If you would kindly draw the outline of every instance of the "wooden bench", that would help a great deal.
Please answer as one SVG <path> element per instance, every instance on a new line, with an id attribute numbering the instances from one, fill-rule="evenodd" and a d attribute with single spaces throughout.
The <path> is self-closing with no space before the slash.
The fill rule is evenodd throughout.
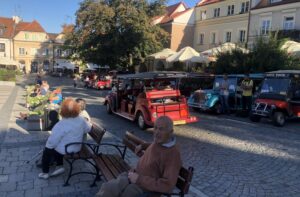
<path id="1" fill-rule="evenodd" d="M 145 149 L 148 147 L 146 141 L 145 141 L 130 133 L 126 131 L 125 137 L 124 135 L 123 142 L 124 146 L 113 145 L 118 149 L 121 154 L 120 155 L 106 154 L 99 154 L 95 159 L 96 165 L 99 169 L 102 177 L 107 181 L 114 179 L 120 174 L 124 172 L 128 172 L 130 167 L 124 160 L 127 148 L 129 148 L 133 153 L 138 145 L 143 145 Z M 188 169 L 181 167 L 178 179 L 177 180 L 176 186 L 179 191 L 172 193 L 156 193 L 154 194 L 169 196 L 175 195 L 179 196 L 183 196 L 188 193 L 193 174 L 193 168 L 189 167 Z M 143 156 L 143 150 L 137 156 Z M 110 143 L 105 145 L 111 145 Z M 123 148 L 123 151 L 120 149 Z"/>
<path id="2" fill-rule="evenodd" d="M 94 143 L 85 142 L 79 143 L 79 142 L 67 144 L 65 147 L 66 154 L 65 154 L 64 158 L 67 162 L 68 163 L 70 168 L 67 179 L 65 182 L 64 186 L 68 186 L 69 185 L 69 181 L 71 177 L 79 174 L 90 174 L 95 175 L 95 178 L 91 186 L 95 186 L 96 181 L 100 178 L 99 173 L 99 171 L 96 165 L 95 166 L 94 158 L 96 158 L 99 151 L 99 146 L 106 131 L 106 130 L 93 123 L 92 124 L 92 128 L 90 132 L 88 133 L 94 142 Z M 87 171 L 73 172 L 73 165 L 77 160 L 82 160 L 90 164 L 95 170 L 95 172 Z M 76 153 L 69 153 L 67 149 L 70 146 L 77 144 L 75 145 L 82 144 L 80 152 Z"/>

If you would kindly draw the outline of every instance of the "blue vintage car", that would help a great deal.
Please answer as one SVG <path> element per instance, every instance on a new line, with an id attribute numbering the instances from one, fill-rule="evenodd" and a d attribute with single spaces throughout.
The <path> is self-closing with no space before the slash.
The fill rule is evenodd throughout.
<path id="1" fill-rule="evenodd" d="M 222 108 L 219 98 L 220 84 L 221 84 L 223 80 L 223 76 L 219 75 L 218 74 L 215 78 L 214 82 L 213 89 L 205 89 L 201 90 L 201 89 L 197 90 L 192 94 L 191 95 L 188 100 L 188 104 L 189 106 L 194 108 L 195 109 L 199 109 L 203 111 L 213 111 L 217 113 L 217 114 L 221 114 Z M 240 85 L 245 76 L 241 74 L 237 74 L 239 75 L 228 75 L 229 89 L 229 105 L 232 110 L 242 109 L 242 93 L 240 87 Z M 262 74 L 250 74 L 250 78 L 252 79 L 254 83 L 253 92 L 255 92 L 265 76 Z"/>

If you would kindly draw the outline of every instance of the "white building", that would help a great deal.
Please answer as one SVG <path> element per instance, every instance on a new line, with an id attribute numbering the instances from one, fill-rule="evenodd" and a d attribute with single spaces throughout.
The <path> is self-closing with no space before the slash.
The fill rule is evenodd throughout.
<path id="1" fill-rule="evenodd" d="M 9 18 L 0 17 L 0 65 L 16 65 L 16 63 L 13 59 L 13 44 L 12 42 L 14 22 L 13 19 Z"/>
<path id="2" fill-rule="evenodd" d="M 281 32 L 286 34 L 293 31 L 296 39 L 300 39 L 300 32 L 299 34 L 300 26 L 300 0 L 262 0 L 251 10 L 249 38 L 249 42 L 250 48 L 257 38 L 261 36 L 268 36 L 271 31 L 277 32 Z"/>

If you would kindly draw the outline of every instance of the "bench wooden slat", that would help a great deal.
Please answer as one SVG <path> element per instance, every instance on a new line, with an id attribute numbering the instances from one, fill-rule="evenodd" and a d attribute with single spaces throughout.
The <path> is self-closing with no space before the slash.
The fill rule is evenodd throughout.
<path id="1" fill-rule="evenodd" d="M 110 170 L 112 174 L 114 177 L 115 178 L 120 174 L 119 170 L 118 170 L 114 164 L 114 162 L 113 164 L 109 158 L 111 155 L 101 155 L 102 159 L 106 165 Z"/>
<path id="2" fill-rule="evenodd" d="M 101 156 L 97 157 L 94 159 L 98 168 L 100 169 L 103 176 L 107 181 L 111 180 L 115 178 L 108 167 L 106 165 L 104 161 L 103 161 Z"/>
<path id="3" fill-rule="evenodd" d="M 139 138 L 133 134 L 129 132 L 125 132 L 127 133 L 125 135 L 128 140 L 129 138 L 131 142 L 132 141 L 134 144 L 139 145 L 147 142 L 145 142 L 145 141 Z"/>
<path id="4" fill-rule="evenodd" d="M 109 161 L 114 164 L 115 168 L 117 168 L 118 172 L 122 172 L 121 173 L 128 170 L 125 169 L 127 168 L 123 166 L 125 165 L 122 165 L 119 159 L 114 157 L 116 157 L 116 155 L 112 155 L 107 159 L 111 160 Z M 120 156 L 119 158 L 121 158 Z"/>
<path id="5" fill-rule="evenodd" d="M 95 143 L 100 144 L 101 141 L 106 131 L 106 130 L 102 128 L 95 124 L 92 124 L 92 129 L 89 133 L 89 134 L 95 142 Z"/>
<path id="6" fill-rule="evenodd" d="M 117 155 L 114 155 L 110 158 L 120 166 L 120 169 L 122 169 L 122 173 L 124 171 L 126 171 L 130 170 L 130 166 L 122 159 L 123 158 Z"/>

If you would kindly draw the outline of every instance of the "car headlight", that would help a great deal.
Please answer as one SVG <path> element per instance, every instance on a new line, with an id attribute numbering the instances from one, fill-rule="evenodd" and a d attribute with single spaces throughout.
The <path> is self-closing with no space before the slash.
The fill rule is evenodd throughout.
<path id="1" fill-rule="evenodd" d="M 153 118 L 157 118 L 157 113 L 155 112 L 153 112 L 152 115 Z"/>

